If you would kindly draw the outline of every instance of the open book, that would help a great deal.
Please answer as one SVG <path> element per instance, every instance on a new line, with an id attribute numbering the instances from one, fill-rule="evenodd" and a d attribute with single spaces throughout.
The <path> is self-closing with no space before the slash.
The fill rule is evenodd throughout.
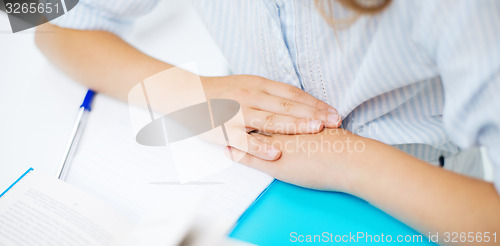
<path id="1" fill-rule="evenodd" d="M 227 221 L 214 219 L 200 223 L 197 213 L 202 204 L 201 200 L 188 200 L 163 204 L 159 207 L 151 211 L 137 223 L 110 206 L 91 195 L 53 177 L 35 172 L 30 169 L 0 197 L 0 245 L 71 245 L 75 246 L 94 245 L 118 245 L 122 246 L 133 245 L 244 245 L 240 242 L 230 241 L 224 238 L 224 232 L 228 226 Z"/>

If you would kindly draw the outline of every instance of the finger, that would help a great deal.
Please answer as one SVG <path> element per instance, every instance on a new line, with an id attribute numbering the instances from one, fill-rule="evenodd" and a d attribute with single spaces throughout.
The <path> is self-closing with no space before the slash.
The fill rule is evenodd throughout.
<path id="1" fill-rule="evenodd" d="M 324 127 L 324 123 L 320 120 L 309 119 L 295 118 L 295 117 L 277 114 L 266 111 L 263 111 L 254 109 L 250 109 L 247 113 L 245 118 L 245 122 L 246 126 L 260 131 L 269 133 L 288 134 L 306 134 L 319 133 Z"/>
<path id="2" fill-rule="evenodd" d="M 264 83 L 264 87 L 263 90 L 268 94 L 284 98 L 301 103 L 305 104 L 312 107 L 320 109 L 327 110 L 331 109 L 333 112 L 337 112 L 336 109 L 324 102 L 318 99 L 306 92 L 294 86 L 279 82 L 271 81 L 271 83 Z"/>
<path id="3" fill-rule="evenodd" d="M 271 161 L 267 161 L 259 158 L 250 154 L 242 152 L 242 151 L 235 148 L 231 147 L 228 146 L 225 153 L 228 158 L 232 158 L 230 157 L 233 156 L 238 155 L 243 157 L 236 161 L 237 162 L 250 167 L 261 171 L 269 174 L 274 177 L 276 174 L 280 165 L 277 165 L 278 163 Z"/>
<path id="4" fill-rule="evenodd" d="M 272 135 L 263 132 L 257 131 L 253 131 L 249 133 L 249 134 L 254 137 L 258 140 L 263 142 L 267 144 L 272 144 L 272 139 L 273 141 Z M 279 149 L 281 149 L 280 147 Z"/>
<path id="5" fill-rule="evenodd" d="M 281 150 L 275 147 L 270 144 L 264 142 L 255 137 L 250 135 L 245 132 L 241 132 L 235 137 L 230 137 L 229 145 L 240 150 L 250 154 L 264 160 L 274 160 L 278 159 L 281 155 Z M 232 142 L 231 139 L 235 139 Z"/>
<path id="6" fill-rule="evenodd" d="M 258 140 L 263 142 L 269 145 L 271 145 L 278 149 L 279 149 L 283 152 L 284 149 L 286 149 L 286 142 L 284 142 L 279 140 L 279 136 L 283 136 L 284 135 L 271 134 L 263 133 L 254 131 L 254 132 L 249 133 L 250 135 L 254 137 Z M 300 135 L 296 135 L 297 137 Z"/>
<path id="7" fill-rule="evenodd" d="M 309 119 L 321 120 L 328 127 L 338 127 L 341 121 L 340 117 L 337 112 L 330 112 L 326 110 L 315 108 L 305 104 L 290 100 L 290 99 L 269 95 L 264 93 L 258 96 L 250 105 L 252 107 L 259 110 L 272 112 L 278 114 L 290 116 L 298 118 Z"/>

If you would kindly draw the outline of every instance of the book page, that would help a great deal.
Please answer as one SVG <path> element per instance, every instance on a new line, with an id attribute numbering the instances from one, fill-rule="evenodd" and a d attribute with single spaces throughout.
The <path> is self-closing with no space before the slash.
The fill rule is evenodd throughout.
<path id="1" fill-rule="evenodd" d="M 97 95 L 79 146 L 67 177 L 68 182 L 101 198 L 120 210 L 136 221 L 155 205 L 171 201 L 176 202 L 201 197 L 203 204 L 201 209 L 203 215 L 208 217 L 229 219 L 234 223 L 274 179 L 266 174 L 236 163 L 231 163 L 230 167 L 203 179 L 187 183 L 181 183 L 172 156 L 168 147 L 153 147 L 140 145 L 136 142 L 129 116 L 129 110 L 126 103 L 120 102 L 102 95 Z M 192 153 L 193 161 L 212 163 L 218 159 L 213 153 L 200 153 L 203 151 L 193 147 Z M 221 153 L 223 159 L 223 146 L 217 146 L 212 148 L 202 148 L 206 151 L 212 149 Z M 203 160 L 202 156 L 212 156 Z"/>
<path id="2" fill-rule="evenodd" d="M 109 245 L 129 231 L 133 226 L 132 221 L 127 218 L 108 205 L 100 201 L 91 195 L 57 179 L 32 170 L 0 198 L 0 245 L 36 246 L 55 245 L 67 246 L 102 245 Z"/>

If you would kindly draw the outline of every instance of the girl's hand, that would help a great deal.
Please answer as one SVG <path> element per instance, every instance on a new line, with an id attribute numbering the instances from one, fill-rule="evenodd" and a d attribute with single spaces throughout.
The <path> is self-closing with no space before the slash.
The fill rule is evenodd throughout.
<path id="1" fill-rule="evenodd" d="M 374 140 L 372 140 L 361 137 L 343 129 L 326 129 L 321 132 L 316 134 L 300 135 L 275 135 L 267 136 L 259 134 L 252 134 L 252 136 L 262 141 L 281 149 L 283 153 L 280 159 L 275 161 L 266 161 L 248 154 L 244 155 L 238 162 L 267 173 L 277 179 L 290 183 L 305 187 L 323 190 L 330 190 L 348 192 L 350 191 L 349 185 L 354 167 L 351 163 L 357 163 L 357 158 L 371 146 L 369 142 Z M 228 150 L 234 152 L 231 154 L 242 155 L 241 151 L 228 146 Z"/>
<path id="2" fill-rule="evenodd" d="M 320 132 L 324 127 L 335 128 L 340 126 L 341 119 L 336 110 L 327 104 L 315 98 L 309 94 L 293 86 L 287 84 L 266 79 L 261 77 L 248 75 L 234 75 L 236 76 L 214 77 L 203 77 L 202 82 L 207 98 L 231 99 L 239 102 L 241 106 L 245 122 L 245 126 L 248 131 L 256 131 L 278 134 L 308 134 Z M 259 139 L 252 136 L 244 132 L 241 138 L 248 139 L 248 148 L 247 152 L 262 159 L 271 160 L 277 159 L 281 154 L 281 150 L 266 144 Z M 234 147 L 241 149 L 237 143 Z"/>

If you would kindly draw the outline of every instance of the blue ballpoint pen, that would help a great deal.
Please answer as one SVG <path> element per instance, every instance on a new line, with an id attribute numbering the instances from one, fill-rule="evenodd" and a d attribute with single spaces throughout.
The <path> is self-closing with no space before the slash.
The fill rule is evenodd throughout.
<path id="1" fill-rule="evenodd" d="M 87 92 L 83 102 L 80 108 L 78 113 L 77 120 L 73 128 L 71 137 L 66 149 L 64 158 L 63 158 L 58 170 L 57 174 L 57 178 L 61 180 L 65 180 L 68 170 L 71 164 L 72 159 L 78 145 L 79 140 L 82 133 L 89 113 L 91 109 L 91 105 L 95 92 L 89 89 Z"/>

